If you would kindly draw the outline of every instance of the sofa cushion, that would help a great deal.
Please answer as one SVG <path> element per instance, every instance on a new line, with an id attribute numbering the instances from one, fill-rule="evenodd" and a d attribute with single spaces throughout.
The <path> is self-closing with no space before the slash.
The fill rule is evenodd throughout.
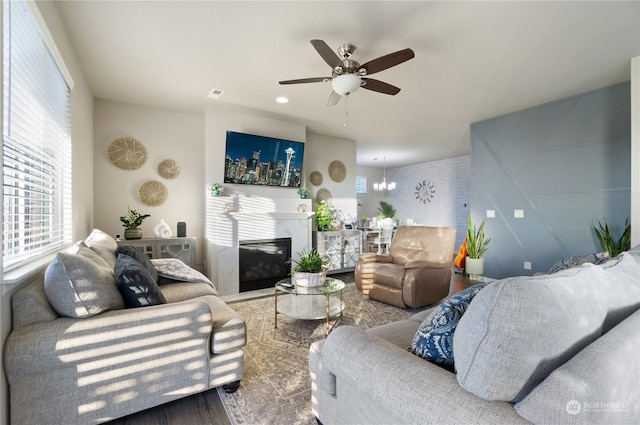
<path id="1" fill-rule="evenodd" d="M 477 295 L 462 318 L 454 335 L 454 348 L 458 383 L 468 391 L 486 400 L 519 401 L 552 372 L 608 330 L 640 307 L 640 285 L 638 278 L 640 267 L 631 255 L 625 253 L 601 265 L 568 269 L 551 275 L 509 278 L 492 283 Z"/>
<path id="2" fill-rule="evenodd" d="M 116 251 L 118 245 L 114 238 L 99 229 L 94 229 L 90 235 L 85 240 L 86 245 L 106 261 L 112 269 L 115 267 L 116 257 L 115 251 Z"/>
<path id="3" fill-rule="evenodd" d="M 569 268 L 580 266 L 586 263 L 595 264 L 600 264 L 608 260 L 608 253 L 604 252 L 599 252 L 601 253 L 596 253 L 579 256 L 575 256 L 567 258 L 557 262 L 552 266 L 548 272 L 550 274 Z"/>
<path id="4" fill-rule="evenodd" d="M 640 363 L 637 359 L 640 342 L 640 311 L 637 311 L 610 331 L 602 336 L 557 369 L 520 402 L 515 405 L 515 411 L 526 419 L 534 423 L 552 424 L 557 423 L 613 424 L 626 424 L 637 423 L 640 416 L 640 391 L 637 386 L 640 375 Z"/>
<path id="5" fill-rule="evenodd" d="M 158 273 L 155 267 L 150 258 L 138 249 L 133 246 L 129 245 L 121 245 L 116 247 L 116 258 L 118 254 L 125 254 L 139 262 L 145 267 L 154 281 L 158 283 Z"/>
<path id="6" fill-rule="evenodd" d="M 123 308 L 124 302 L 114 283 L 114 276 L 111 270 L 105 266 L 106 263 L 90 250 L 80 248 L 81 254 L 73 254 L 62 252 L 57 254 L 46 269 L 44 277 L 44 287 L 48 300 L 59 315 L 77 318 L 84 318 L 96 315 L 104 311 Z"/>
<path id="7" fill-rule="evenodd" d="M 459 321 L 478 292 L 485 287 L 488 283 L 480 283 L 465 289 L 453 295 L 434 308 L 430 315 L 422 322 L 408 349 L 413 353 L 452 372 L 454 367 L 453 337 Z"/>
<path id="8" fill-rule="evenodd" d="M 116 261 L 115 270 L 116 286 L 123 298 L 126 307 L 141 307 L 166 303 L 166 299 L 148 271 L 140 262 L 129 256 L 124 254 L 118 254 Z"/>

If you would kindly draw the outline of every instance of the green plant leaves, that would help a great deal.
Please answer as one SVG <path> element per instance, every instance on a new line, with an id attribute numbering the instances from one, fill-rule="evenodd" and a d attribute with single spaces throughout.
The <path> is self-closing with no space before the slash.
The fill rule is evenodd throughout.
<path id="1" fill-rule="evenodd" d="M 484 219 L 478 229 L 473 223 L 470 214 L 468 218 L 467 243 L 467 251 L 469 258 L 478 259 L 485 253 L 492 238 L 485 238 L 484 228 L 485 224 Z"/>
<path id="2" fill-rule="evenodd" d="M 593 226 L 595 232 L 598 240 L 603 250 L 608 253 L 610 258 L 616 257 L 618 255 L 622 252 L 629 250 L 631 247 L 631 227 L 629 221 L 629 217 L 625 221 L 625 228 L 620 238 L 616 241 L 611 232 L 611 230 L 606 221 L 598 222 L 598 226 Z"/>

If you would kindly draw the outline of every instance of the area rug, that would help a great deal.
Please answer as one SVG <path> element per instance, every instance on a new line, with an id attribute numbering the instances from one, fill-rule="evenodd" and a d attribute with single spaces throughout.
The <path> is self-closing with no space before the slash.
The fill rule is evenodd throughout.
<path id="1" fill-rule="evenodd" d="M 311 343 L 325 338 L 325 320 L 310 321 L 293 319 L 278 314 L 278 329 L 274 329 L 274 296 L 233 303 L 229 305 L 246 320 L 248 341 L 245 348 L 244 367 L 244 377 L 238 391 L 232 394 L 227 394 L 219 387 L 218 392 L 232 423 L 237 425 L 270 424 L 287 424 L 307 425 L 317 424 L 311 410 L 311 386 L 308 368 L 308 350 Z M 335 326 L 352 325 L 365 329 L 390 322 L 407 318 L 421 309 L 402 309 L 364 297 L 357 289 L 353 280 L 353 273 L 332 276 L 345 281 L 346 285 L 343 294 L 343 300 L 346 305 L 342 317 Z"/>

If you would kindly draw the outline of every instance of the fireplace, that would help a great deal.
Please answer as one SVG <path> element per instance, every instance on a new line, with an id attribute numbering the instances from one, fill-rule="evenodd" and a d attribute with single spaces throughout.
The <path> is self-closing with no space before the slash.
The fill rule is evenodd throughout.
<path id="1" fill-rule="evenodd" d="M 253 240 L 239 241 L 239 291 L 242 292 L 274 287 L 276 282 L 289 276 L 290 270 L 290 266 L 288 262 L 291 257 L 291 238 L 279 238 L 275 239 Z"/>

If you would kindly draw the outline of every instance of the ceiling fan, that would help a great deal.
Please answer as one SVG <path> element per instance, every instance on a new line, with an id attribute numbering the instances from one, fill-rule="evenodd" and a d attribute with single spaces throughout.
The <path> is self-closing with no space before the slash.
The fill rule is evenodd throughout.
<path id="1" fill-rule="evenodd" d="M 319 54 L 332 69 L 332 77 L 317 77 L 282 81 L 278 83 L 283 85 L 292 84 L 323 82 L 331 81 L 333 89 L 326 106 L 332 106 L 338 103 L 342 96 L 348 96 L 361 87 L 366 89 L 385 94 L 396 95 L 401 89 L 392 85 L 366 76 L 385 70 L 415 57 L 414 52 L 409 48 L 392 53 L 367 62 L 361 65 L 350 58 L 357 48 L 351 44 L 343 44 L 338 49 L 339 56 L 322 40 L 315 39 L 310 41 L 313 46 Z"/>

